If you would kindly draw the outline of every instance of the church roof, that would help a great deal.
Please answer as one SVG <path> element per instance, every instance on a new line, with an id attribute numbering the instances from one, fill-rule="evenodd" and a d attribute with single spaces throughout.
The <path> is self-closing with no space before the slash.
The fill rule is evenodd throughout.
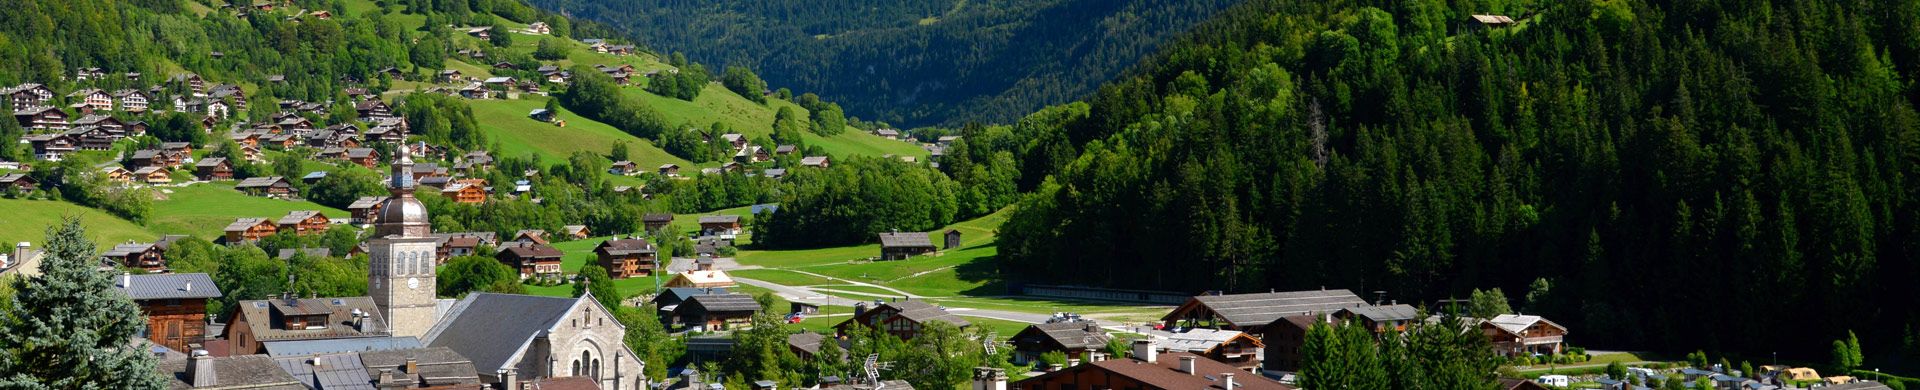
<path id="1" fill-rule="evenodd" d="M 472 293 L 454 305 L 451 311 L 425 335 L 424 341 L 430 347 L 445 347 L 471 359 L 478 372 L 490 373 L 513 365 L 537 337 L 555 326 L 577 305 L 586 298 L 565 298 L 493 293 Z"/>

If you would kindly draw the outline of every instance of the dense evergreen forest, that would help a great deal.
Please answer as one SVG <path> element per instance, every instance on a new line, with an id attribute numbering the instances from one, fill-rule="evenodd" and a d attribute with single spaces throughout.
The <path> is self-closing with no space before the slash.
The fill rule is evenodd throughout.
<path id="1" fill-rule="evenodd" d="M 1920 319 L 1920 291 L 1910 287 L 1920 270 L 1920 118 L 1913 109 L 1920 96 L 1920 1 L 1779 2 L 1754 0 L 1360 1 L 1253 0 L 1209 23 L 1084 102 L 1049 108 L 1010 126 L 964 128 L 943 169 L 958 177 L 1004 155 L 1018 168 L 1023 197 L 1000 232 L 1001 274 L 1016 280 L 1182 291 L 1338 288 L 1387 292 L 1403 301 L 1466 298 L 1475 287 L 1516 291 L 1515 308 L 1569 325 L 1591 347 L 1690 351 L 1696 348 L 1759 355 L 1774 351 L 1824 359 L 1826 343 L 1857 329 L 1864 344 L 1912 349 Z M 1470 14 L 1504 14 L 1520 21 L 1514 26 L 1480 26 Z"/>
<path id="2" fill-rule="evenodd" d="M 663 0 L 531 0 L 536 6 L 615 26 L 657 49 L 686 52 L 692 59 L 719 66 L 740 65 L 754 69 L 773 86 L 816 92 L 826 99 L 843 104 L 850 115 L 901 126 L 959 124 L 971 121 L 1005 123 L 1045 106 L 1081 98 L 1178 35 L 1239 0 L 1077 0 L 973 1 L 743 0 L 709 1 Z"/>

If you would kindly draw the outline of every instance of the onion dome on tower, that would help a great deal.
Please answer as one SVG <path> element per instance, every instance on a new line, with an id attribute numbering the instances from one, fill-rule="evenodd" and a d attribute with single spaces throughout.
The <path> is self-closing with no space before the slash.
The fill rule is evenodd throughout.
<path id="1" fill-rule="evenodd" d="M 429 237 L 431 233 L 430 219 L 426 207 L 413 196 L 415 184 L 413 176 L 413 164 L 408 146 L 403 143 L 397 147 L 398 160 L 392 164 L 391 196 L 381 204 L 378 214 L 374 237 L 398 236 L 403 237 Z"/>

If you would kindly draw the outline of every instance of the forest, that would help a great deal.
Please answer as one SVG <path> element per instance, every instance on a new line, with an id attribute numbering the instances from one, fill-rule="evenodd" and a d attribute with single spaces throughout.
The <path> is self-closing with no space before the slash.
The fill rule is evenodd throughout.
<path id="1" fill-rule="evenodd" d="M 686 1 L 682 0 L 532 0 L 533 5 L 610 25 L 654 48 L 684 52 L 694 60 L 723 67 L 742 66 L 755 69 L 769 85 L 811 91 L 845 106 L 847 115 L 907 127 L 930 125 L 958 126 L 968 122 L 1006 123 L 1047 105 L 1081 98 L 1190 28 L 1239 0 L 1152 1 L 1140 0 L 931 1 L 775 0 Z"/>
<path id="2" fill-rule="evenodd" d="M 1825 356 L 1826 344 L 1856 329 L 1863 344 L 1920 352 L 1920 291 L 1907 287 L 1920 271 L 1920 116 L 1913 110 L 1920 97 L 1920 4 L 1912 1 L 1772 2 L 1754 0 L 1376 1 L 1253 0 L 1208 23 L 1082 102 L 1044 109 L 1012 125 L 962 128 L 944 171 L 1010 157 L 1023 195 L 1001 231 L 999 267 L 1011 279 L 1183 292 L 1331 288 L 1385 292 L 1406 302 L 1464 298 L 1477 288 L 1527 292 L 1516 308 L 1568 325 L 1589 347 Z M 1507 14 L 1519 22 L 1508 27 L 1473 24 L 1470 14 Z"/>

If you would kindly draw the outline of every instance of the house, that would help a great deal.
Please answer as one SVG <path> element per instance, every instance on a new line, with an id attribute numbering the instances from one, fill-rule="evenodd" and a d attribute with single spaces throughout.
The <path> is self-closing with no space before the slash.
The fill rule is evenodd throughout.
<path id="1" fill-rule="evenodd" d="M 254 241 L 274 234 L 279 230 L 274 221 L 263 218 L 240 218 L 224 228 L 225 239 L 227 243 L 234 243 Z"/>
<path id="2" fill-rule="evenodd" d="M 1007 389 L 1018 390 L 1097 389 L 1141 389 L 1164 390 L 1188 389 L 1293 390 L 1293 387 L 1259 375 L 1248 374 L 1235 367 L 1194 354 L 1180 352 L 1158 353 L 1150 340 L 1139 340 L 1134 343 L 1134 351 L 1128 359 L 1105 359 L 1077 364 L 1059 370 L 1012 383 Z"/>
<path id="3" fill-rule="evenodd" d="M 1390 331 L 1405 333 L 1408 329 L 1408 325 L 1419 320 L 1418 309 L 1410 305 L 1400 304 L 1374 306 L 1361 306 L 1342 308 L 1333 313 L 1331 317 L 1353 322 L 1376 334 L 1384 334 Z"/>
<path id="4" fill-rule="evenodd" d="M 32 130 L 65 130 L 69 128 L 68 119 L 68 114 L 58 108 L 50 106 L 38 106 L 22 109 L 16 109 L 13 114 L 22 127 Z"/>
<path id="5" fill-rule="evenodd" d="M 1013 358 L 1014 364 L 1027 364 L 1040 361 L 1041 355 L 1054 352 L 1064 353 L 1069 359 L 1077 359 L 1081 361 L 1092 361 L 1094 353 L 1104 351 L 1112 338 L 1095 321 L 1065 321 L 1030 325 L 1007 341 L 1014 347 Z"/>
<path id="6" fill-rule="evenodd" d="M 710 215 L 699 217 L 698 222 L 703 235 L 716 235 L 727 236 L 736 235 L 740 233 L 742 229 L 741 218 L 737 215 Z"/>
<path id="7" fill-rule="evenodd" d="M 478 186 L 468 182 L 456 182 L 447 186 L 441 190 L 441 195 L 457 203 L 477 204 L 486 202 L 487 193 L 483 186 Z"/>
<path id="8" fill-rule="evenodd" d="M 609 172 L 616 175 L 630 175 L 638 173 L 637 164 L 631 161 L 622 160 L 612 163 L 609 169 Z"/>
<path id="9" fill-rule="evenodd" d="M 944 249 L 951 250 L 958 248 L 962 245 L 962 233 L 956 229 L 951 229 L 943 233 Z"/>
<path id="10" fill-rule="evenodd" d="M 37 107 L 50 106 L 55 95 L 52 89 L 44 85 L 36 83 L 27 83 L 0 90 L 0 93 L 7 95 L 16 110 Z"/>
<path id="11" fill-rule="evenodd" d="M 752 316 L 759 313 L 762 308 L 751 295 L 735 293 L 731 294 L 709 294 L 690 297 L 674 308 L 671 324 L 702 331 L 738 330 L 751 326 Z"/>
<path id="12" fill-rule="evenodd" d="M 378 153 L 374 149 L 368 148 L 352 148 L 346 150 L 345 156 L 348 161 L 361 166 L 371 169 L 377 168 L 379 161 Z"/>
<path id="13" fill-rule="evenodd" d="M 811 156 L 809 157 L 803 157 L 799 163 L 803 166 L 818 168 L 828 168 L 830 165 L 830 158 L 826 156 Z"/>
<path id="14" fill-rule="evenodd" d="M 113 109 L 113 96 L 103 90 L 95 88 L 87 88 L 78 90 L 68 95 L 69 100 L 74 102 L 72 107 L 78 109 L 82 112 L 96 112 L 109 111 Z"/>
<path id="15" fill-rule="evenodd" d="M 676 177 L 680 176 L 679 172 L 680 168 L 677 164 L 666 164 L 658 167 L 658 174 L 669 177 Z"/>
<path id="16" fill-rule="evenodd" d="M 546 234 L 543 230 L 534 229 L 518 230 L 507 242 L 512 243 L 547 245 L 551 244 L 548 240 L 544 238 Z"/>
<path id="17" fill-rule="evenodd" d="M 626 239 L 610 239 L 595 247 L 594 251 L 601 266 L 607 269 L 611 278 L 616 279 L 651 276 L 656 266 L 657 250 L 643 238 L 628 238 Z"/>
<path id="18" fill-rule="evenodd" d="M 448 348 L 426 348 L 413 336 L 384 338 L 270 342 L 268 355 L 276 361 L 283 372 L 299 380 L 303 389 L 400 389 L 479 390 L 489 388 L 480 382 L 480 377 L 471 360 Z"/>
<path id="19" fill-rule="evenodd" d="M 121 89 L 111 93 L 112 98 L 115 100 L 120 110 L 130 112 L 146 112 L 152 99 L 151 95 L 136 89 Z"/>
<path id="20" fill-rule="evenodd" d="M 812 361 L 819 353 L 821 346 L 829 338 L 824 335 L 810 331 L 802 331 L 788 336 L 787 341 L 790 350 L 804 361 Z M 821 382 L 827 382 L 824 377 Z M 836 339 L 836 344 L 840 341 Z"/>
<path id="21" fill-rule="evenodd" d="M 113 142 L 120 138 L 103 128 L 96 126 L 77 126 L 63 133 L 79 142 L 78 147 L 81 150 L 106 150 L 111 149 Z"/>
<path id="22" fill-rule="evenodd" d="M 493 232 L 460 232 L 458 233 L 434 233 L 437 245 L 436 251 L 439 255 L 435 258 L 442 262 L 453 257 L 475 255 L 480 246 L 499 246 Z"/>
<path id="23" fill-rule="evenodd" d="M 668 228 L 674 219 L 674 215 L 670 213 L 650 213 L 642 215 L 642 220 L 644 228 L 648 233 L 656 233 L 664 229 Z"/>
<path id="24" fill-rule="evenodd" d="M 292 195 L 293 189 L 290 183 L 284 177 L 274 176 L 260 177 L 248 178 L 241 181 L 235 186 L 236 189 L 251 195 L 260 196 L 285 196 Z"/>
<path id="25" fill-rule="evenodd" d="M 1475 25 L 1479 27 L 1488 29 L 1510 27 L 1516 24 L 1516 21 L 1507 16 L 1501 15 L 1473 14 L 1471 18 Z"/>
<path id="26" fill-rule="evenodd" d="M 17 191 L 22 192 L 27 192 L 37 190 L 37 183 L 32 177 L 22 173 L 9 173 L 7 174 L 0 174 L 0 191 L 9 192 Z"/>
<path id="27" fill-rule="evenodd" d="M 101 172 L 108 180 L 120 183 L 130 183 L 132 179 L 132 172 L 118 165 L 113 165 L 102 168 Z"/>
<path id="28" fill-rule="evenodd" d="M 744 165 L 738 162 L 731 161 L 723 163 L 719 170 L 726 173 L 743 173 L 745 168 Z"/>
<path id="29" fill-rule="evenodd" d="M 1529 356 L 1536 353 L 1552 355 L 1562 353 L 1564 336 L 1568 333 L 1567 328 L 1539 316 L 1504 314 L 1482 322 L 1479 327 L 1492 343 L 1497 354 L 1504 356 Z"/>
<path id="30" fill-rule="evenodd" d="M 960 140 L 963 137 L 954 135 L 949 135 L 945 136 L 941 136 L 936 139 L 936 144 L 942 147 L 950 146 L 952 142 Z"/>
<path id="31" fill-rule="evenodd" d="M 884 232 L 878 234 L 881 247 L 880 260 L 905 260 L 912 256 L 935 252 L 936 248 L 926 233 L 912 232 Z"/>
<path id="32" fill-rule="evenodd" d="M 102 258 L 127 268 L 135 268 L 144 270 L 148 272 L 158 272 L 166 269 L 166 262 L 163 250 L 151 243 L 128 243 L 115 246 L 106 252 L 102 254 Z"/>
<path id="33" fill-rule="evenodd" d="M 229 312 L 225 336 L 229 346 L 228 355 L 260 354 L 266 352 L 265 343 L 271 341 L 344 339 L 388 336 L 388 330 L 384 317 L 371 297 L 323 298 L 300 298 L 285 297 L 265 300 L 246 300 L 238 302 Z"/>
<path id="34" fill-rule="evenodd" d="M 563 256 L 562 252 L 550 246 L 542 244 L 507 247 L 496 254 L 496 259 L 518 271 L 522 279 L 540 278 L 545 279 L 557 279 L 561 277 L 561 261 Z"/>
<path id="35" fill-rule="evenodd" d="M 1258 339 L 1239 331 L 1196 328 L 1169 335 L 1160 346 L 1167 351 L 1192 353 L 1257 375 L 1261 366 L 1264 344 Z"/>
<path id="36" fill-rule="evenodd" d="M 233 356 L 213 356 L 203 350 L 194 352 L 190 358 L 170 357 L 157 362 L 153 370 L 166 380 L 166 389 L 247 389 L 270 390 L 306 390 L 306 386 L 287 372 L 270 356 L 252 354 Z"/>
<path id="37" fill-rule="evenodd" d="M 374 223 L 381 206 L 388 198 L 387 196 L 365 196 L 357 199 L 352 203 L 347 208 L 350 213 L 350 223 L 360 225 L 365 225 Z"/>
<path id="38" fill-rule="evenodd" d="M 490 31 L 491 27 L 485 26 L 477 26 L 475 27 L 469 27 L 464 29 L 465 33 L 471 36 L 482 39 L 490 39 Z"/>
<path id="39" fill-rule="evenodd" d="M 650 302 L 658 309 L 663 316 L 668 315 L 680 304 L 695 296 L 714 294 L 727 294 L 727 289 L 715 287 L 706 288 L 684 287 L 668 287 L 660 290 Z M 669 317 L 662 317 L 663 324 L 673 319 Z"/>
<path id="40" fill-rule="evenodd" d="M 133 171 L 133 178 L 143 183 L 150 184 L 168 184 L 172 182 L 171 174 L 165 168 L 158 166 L 146 166 Z"/>
<path id="41" fill-rule="evenodd" d="M 529 34 L 536 35 L 544 35 L 551 34 L 551 28 L 546 22 L 533 22 L 525 29 Z"/>
<path id="42" fill-rule="evenodd" d="M 884 129 L 878 129 L 874 131 L 874 134 L 881 137 L 889 139 L 901 139 L 901 133 L 895 129 L 886 128 Z"/>
<path id="43" fill-rule="evenodd" d="M 790 155 L 796 151 L 796 146 L 791 144 L 784 144 L 782 145 L 777 145 L 774 150 L 774 154 L 779 155 Z"/>
<path id="44" fill-rule="evenodd" d="M 74 138 L 64 134 L 57 133 L 53 134 L 31 134 L 23 136 L 21 140 L 29 144 L 33 150 L 36 158 L 49 161 L 59 161 L 66 155 L 79 149 L 79 142 Z"/>
<path id="45" fill-rule="evenodd" d="M 128 159 L 133 165 L 139 167 L 148 167 L 171 168 L 183 162 L 175 158 L 184 158 L 184 155 L 175 153 L 169 153 L 163 150 L 154 149 L 136 150 Z"/>
<path id="46" fill-rule="evenodd" d="M 568 240 L 580 240 L 588 238 L 591 234 L 590 230 L 584 225 L 565 225 L 562 229 L 563 233 Z"/>
<path id="47" fill-rule="evenodd" d="M 462 73 L 458 70 L 451 69 L 447 69 L 439 72 L 436 79 L 437 82 L 452 82 L 463 77 Z"/>
<path id="48" fill-rule="evenodd" d="M 857 330 L 856 326 L 883 330 L 900 338 L 911 340 L 927 324 L 934 321 L 945 322 L 961 328 L 971 326 L 970 322 L 949 312 L 943 308 L 917 300 L 906 300 L 891 302 L 880 302 L 876 300 L 875 306 L 869 309 L 866 303 L 856 304 L 854 316 L 834 326 L 837 335 L 848 335 Z"/>
<path id="49" fill-rule="evenodd" d="M 700 288 L 720 288 L 735 287 L 735 282 L 722 270 L 694 270 L 675 274 L 671 279 L 662 286 L 667 287 Z"/>
<path id="50" fill-rule="evenodd" d="M 233 167 L 225 158 L 217 157 L 207 157 L 195 163 L 196 178 L 203 181 L 230 180 L 233 178 Z"/>
<path id="51" fill-rule="evenodd" d="M 1367 305 L 1367 302 L 1347 290 L 1311 290 L 1304 291 L 1239 294 L 1203 295 L 1194 297 L 1162 318 L 1165 327 L 1204 328 L 1242 331 L 1258 337 L 1267 326 L 1286 315 L 1316 315 L 1330 313 L 1341 308 Z"/>
<path id="52" fill-rule="evenodd" d="M 732 149 L 736 151 L 745 149 L 748 144 L 748 140 L 743 134 L 733 133 L 728 133 L 721 136 L 722 140 L 730 144 Z"/>
<path id="53" fill-rule="evenodd" d="M 625 328 L 591 294 L 568 298 L 486 293 L 473 293 L 451 305 L 444 316 L 421 339 L 427 346 L 448 348 L 472 360 L 482 382 L 496 384 L 496 388 L 519 389 L 521 381 L 563 377 L 586 377 L 605 389 L 631 389 L 645 386 L 644 364 L 624 342 Z"/>
<path id="54" fill-rule="evenodd" d="M 304 235 L 324 233 L 328 228 L 331 220 L 319 211 L 307 210 L 299 210 L 290 212 L 276 221 L 277 229 L 283 231 L 292 231 L 299 235 Z"/>
<path id="55" fill-rule="evenodd" d="M 775 168 L 770 168 L 762 171 L 762 175 L 770 179 L 780 179 L 786 177 L 787 173 L 787 169 Z"/>
<path id="56" fill-rule="evenodd" d="M 542 108 L 537 108 L 529 112 L 528 117 L 531 119 L 542 122 L 552 122 L 556 116 L 555 112 Z"/>
<path id="57" fill-rule="evenodd" d="M 207 338 L 207 300 L 220 298 L 224 295 L 207 273 L 181 273 L 177 274 L 151 274 L 137 275 L 121 274 L 115 278 L 115 290 L 130 297 L 139 307 L 147 323 L 142 333 L 153 343 L 177 351 L 190 351 L 190 345 L 203 343 Z"/>

